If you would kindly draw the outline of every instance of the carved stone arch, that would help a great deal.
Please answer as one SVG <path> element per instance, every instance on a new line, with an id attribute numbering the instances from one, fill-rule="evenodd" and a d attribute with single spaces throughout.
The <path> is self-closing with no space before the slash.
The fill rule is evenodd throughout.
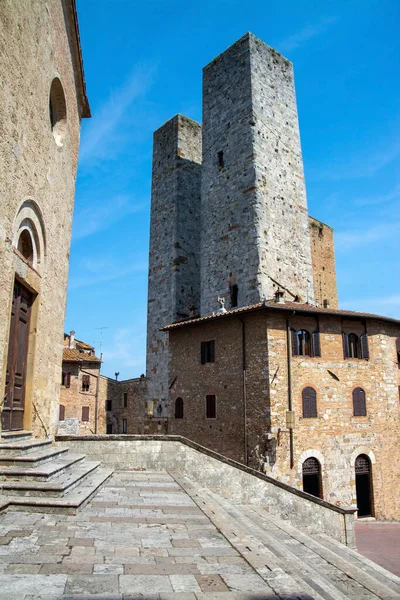
<path id="1" fill-rule="evenodd" d="M 21 202 L 14 219 L 12 239 L 13 246 L 18 249 L 21 235 L 29 234 L 32 245 L 32 256 L 31 265 L 39 272 L 44 265 L 46 254 L 46 232 L 42 212 L 38 204 L 33 199 L 27 199 Z"/>
<path id="2" fill-rule="evenodd" d="M 324 471 L 324 457 L 322 453 L 318 450 L 314 449 L 310 449 L 303 452 L 300 456 L 298 460 L 297 472 L 300 479 L 302 477 L 303 467 L 303 463 L 309 458 L 316 458 L 319 462 L 321 466 L 321 475 Z"/>
<path id="3" fill-rule="evenodd" d="M 356 460 L 359 455 L 363 454 L 367 455 L 371 462 L 371 464 L 375 464 L 376 462 L 375 456 L 372 450 L 369 448 L 365 446 L 358 446 L 352 453 L 350 459 L 350 464 L 352 469 L 354 469 Z"/>

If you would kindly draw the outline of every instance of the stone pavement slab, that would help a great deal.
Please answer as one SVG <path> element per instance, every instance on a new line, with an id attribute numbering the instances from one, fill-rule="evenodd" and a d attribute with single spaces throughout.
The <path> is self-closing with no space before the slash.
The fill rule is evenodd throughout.
<path id="1" fill-rule="evenodd" d="M 355 523 L 356 543 L 359 552 L 393 573 L 400 576 L 400 523 L 379 522 L 379 521 L 371 522 L 359 520 Z"/>

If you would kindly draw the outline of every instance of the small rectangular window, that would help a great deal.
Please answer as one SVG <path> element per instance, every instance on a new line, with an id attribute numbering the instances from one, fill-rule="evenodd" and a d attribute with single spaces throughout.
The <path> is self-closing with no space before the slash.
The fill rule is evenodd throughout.
<path id="1" fill-rule="evenodd" d="M 111 412 L 112 410 L 112 401 L 110 400 L 106 400 L 106 412 Z"/>
<path id="2" fill-rule="evenodd" d="M 216 396 L 214 395 L 207 395 L 206 398 L 206 417 L 210 419 L 215 419 L 216 417 Z"/>
<path id="3" fill-rule="evenodd" d="M 201 342 L 201 364 L 211 363 L 215 362 L 215 340 L 210 340 L 212 341 L 207 341 Z"/>
<path id="4" fill-rule="evenodd" d="M 108 434 L 112 434 L 112 423 L 107 423 L 106 428 L 106 433 Z"/>
<path id="5" fill-rule="evenodd" d="M 80 419 L 84 422 L 88 422 L 89 420 L 89 408 L 88 406 L 84 406 L 83 408 L 82 406 L 82 419 Z"/>
<path id="6" fill-rule="evenodd" d="M 126 408 L 127 408 L 128 404 L 128 395 L 129 394 L 125 393 L 123 395 L 123 407 Z"/>
<path id="7" fill-rule="evenodd" d="M 90 388 L 90 375 L 84 374 L 82 377 L 82 391 L 88 392 Z"/>
<path id="8" fill-rule="evenodd" d="M 127 433 L 127 420 L 125 419 L 123 419 L 122 424 L 122 433 Z"/>
<path id="9" fill-rule="evenodd" d="M 218 168 L 221 169 L 224 167 L 224 160 L 223 151 L 219 151 L 217 155 L 218 159 Z"/>
<path id="10" fill-rule="evenodd" d="M 65 406 L 60 404 L 59 407 L 59 421 L 61 421 L 65 420 Z"/>
<path id="11" fill-rule="evenodd" d="M 70 388 L 71 378 L 71 373 L 69 372 L 70 373 L 66 373 L 65 376 L 64 384 L 66 388 Z"/>

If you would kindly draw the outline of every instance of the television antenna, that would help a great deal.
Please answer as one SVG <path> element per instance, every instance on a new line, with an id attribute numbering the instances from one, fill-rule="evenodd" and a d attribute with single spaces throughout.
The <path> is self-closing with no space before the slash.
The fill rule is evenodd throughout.
<path id="1" fill-rule="evenodd" d="M 100 336 L 99 345 L 99 351 L 101 355 L 102 351 L 102 344 L 103 330 L 107 329 L 109 328 L 105 326 L 94 329 L 97 331 L 100 331 L 99 338 Z M 93 342 L 96 344 L 97 344 L 97 341 Z"/>

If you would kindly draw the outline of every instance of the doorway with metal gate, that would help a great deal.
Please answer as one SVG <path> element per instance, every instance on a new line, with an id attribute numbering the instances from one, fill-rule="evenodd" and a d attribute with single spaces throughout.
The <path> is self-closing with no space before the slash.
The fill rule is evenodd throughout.
<path id="1" fill-rule="evenodd" d="M 322 488 L 321 471 L 321 467 L 319 462 L 315 457 L 310 457 L 303 462 L 302 468 L 303 490 L 308 493 L 320 498 L 322 498 Z"/>

